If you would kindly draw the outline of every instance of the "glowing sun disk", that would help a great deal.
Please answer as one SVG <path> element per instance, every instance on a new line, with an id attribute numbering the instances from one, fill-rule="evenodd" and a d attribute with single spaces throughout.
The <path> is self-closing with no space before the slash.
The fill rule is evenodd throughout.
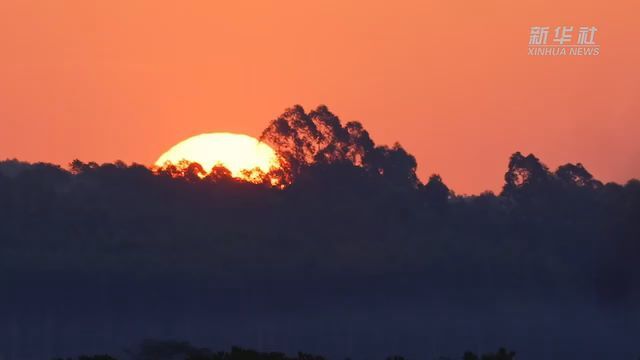
<path id="1" fill-rule="evenodd" d="M 155 162 L 156 166 L 161 167 L 169 163 L 176 165 L 182 161 L 195 162 L 199 163 L 208 174 L 215 165 L 222 165 L 230 171 L 233 177 L 244 178 L 242 171 L 258 168 L 266 174 L 270 169 L 279 167 L 275 151 L 266 144 L 250 136 L 241 134 L 221 133 L 207 133 L 194 136 L 182 141 L 169 149 Z"/>

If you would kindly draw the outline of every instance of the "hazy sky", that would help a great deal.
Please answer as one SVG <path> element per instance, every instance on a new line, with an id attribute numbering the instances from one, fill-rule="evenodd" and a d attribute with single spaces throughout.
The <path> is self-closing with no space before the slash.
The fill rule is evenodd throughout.
<path id="1" fill-rule="evenodd" d="M 491 0 L 387 1 L 131 1 L 41 1 L 0 1 L 0 157 L 65 164 L 76 158 L 101 162 L 119 159 L 149 164 L 176 142 L 202 132 L 229 131 L 258 136 L 264 127 L 287 107 L 300 102 L 307 109 L 324 103 L 344 121 L 361 120 L 377 143 L 399 142 L 418 159 L 421 179 L 438 172 L 457 193 L 473 193 L 501 187 L 509 155 L 514 151 L 533 152 L 552 168 L 564 162 L 581 162 L 600 179 L 621 182 L 640 175 L 640 2 L 636 0 L 506 1 Z M 597 57 L 528 57 L 529 27 L 536 26 L 595 25 L 602 53 Z"/>

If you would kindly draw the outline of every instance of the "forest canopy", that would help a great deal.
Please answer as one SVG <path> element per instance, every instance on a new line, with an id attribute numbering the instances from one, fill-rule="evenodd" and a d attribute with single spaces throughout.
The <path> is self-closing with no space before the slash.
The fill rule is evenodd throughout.
<path id="1" fill-rule="evenodd" d="M 344 279 L 384 274 L 410 273 L 437 286 L 484 284 L 489 288 L 512 286 L 529 290 L 540 286 L 594 292 L 605 301 L 627 299 L 639 290 L 640 272 L 634 265 L 640 255 L 640 181 L 634 179 L 623 185 L 598 181 L 581 163 L 563 165 L 552 171 L 533 154 L 514 153 L 507 163 L 502 192 L 458 197 L 436 173 L 423 184 L 416 175 L 417 161 L 399 144 L 377 146 L 359 122 L 342 123 L 325 105 L 308 112 L 296 105 L 268 124 L 261 137 L 280 155 L 283 168 L 270 174 L 260 174 L 263 181 L 248 182 L 232 178 L 225 167 L 216 167 L 205 176 L 201 165 L 192 163 L 158 169 L 120 162 L 101 164 L 74 160 L 67 169 L 56 165 L 8 160 L 0 163 L 0 260 L 7 273 L 49 271 L 84 271 L 110 274 L 134 272 L 149 276 L 180 273 L 217 278 L 222 283 L 244 279 L 270 278 L 280 281 L 340 277 Z M 277 178 L 285 187 L 274 186 L 273 178 Z"/>

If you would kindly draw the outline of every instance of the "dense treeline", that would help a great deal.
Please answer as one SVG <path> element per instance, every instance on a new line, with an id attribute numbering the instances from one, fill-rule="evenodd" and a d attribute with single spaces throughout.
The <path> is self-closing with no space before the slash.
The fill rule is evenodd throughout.
<path id="1" fill-rule="evenodd" d="M 236 180 L 221 170 L 201 179 L 197 165 L 181 169 L 149 169 L 140 165 L 82 163 L 75 160 L 68 170 L 49 164 L 27 164 L 13 160 L 0 163 L 0 194 L 1 262 L 7 270 L 46 271 L 50 269 L 123 272 L 203 272 L 222 281 L 247 276 L 282 278 L 316 276 L 353 276 L 398 273 L 419 273 L 447 283 L 508 284 L 520 287 L 544 285 L 593 288 L 602 299 L 619 300 L 635 292 L 640 273 L 634 264 L 640 254 L 640 182 L 633 180 L 624 185 L 602 184 L 580 164 L 566 164 L 552 172 L 533 155 L 514 154 L 508 162 L 503 191 L 498 196 L 489 192 L 476 196 L 456 196 L 436 174 L 423 185 L 415 176 L 416 162 L 401 146 L 376 146 L 359 123 L 342 124 L 325 106 L 308 113 L 296 106 L 271 123 L 262 136 L 283 156 L 284 172 L 271 174 L 290 184 L 282 190 L 267 181 L 257 184 Z"/>
<path id="2" fill-rule="evenodd" d="M 422 184 L 416 176 L 417 161 L 399 145 L 377 146 L 359 122 L 343 123 L 324 106 L 308 113 L 296 106 L 269 124 L 262 137 L 279 152 L 283 168 L 266 174 L 253 174 L 250 182 L 235 179 L 222 167 L 208 174 L 197 164 L 151 169 L 138 164 L 72 162 L 68 168 L 42 163 L 30 164 L 11 159 L 0 163 L 0 277 L 5 295 L 0 302 L 0 316 L 8 320 L 0 329 L 0 356 L 9 359 L 42 359 L 44 354 L 70 354 L 69 349 L 94 349 L 104 339 L 107 348 L 140 338 L 145 324 L 189 324 L 175 337 L 244 336 L 249 324 L 267 324 L 278 337 L 303 348 L 317 341 L 331 341 L 333 354 L 344 354 L 341 341 L 322 334 L 312 341 L 297 334 L 340 332 L 374 354 L 385 348 L 377 336 L 397 337 L 396 343 L 414 347 L 408 355 L 434 354 L 440 347 L 461 348 L 455 341 L 471 340 L 485 348 L 500 344 L 481 340 L 485 336 L 516 345 L 523 353 L 550 352 L 560 345 L 573 349 L 602 328 L 622 335 L 614 341 L 599 335 L 601 352 L 613 343 L 621 355 L 637 350 L 631 345 L 640 291 L 640 182 L 634 179 L 623 185 L 600 182 L 580 164 L 566 164 L 552 171 L 533 155 L 513 154 L 506 165 L 502 192 L 459 197 L 435 174 Z M 546 338 L 549 330 L 576 336 L 555 344 Z M 359 332 L 351 333 L 343 318 L 362 316 Z M 56 331 L 54 324 L 77 318 L 67 333 Z M 430 348 L 422 348 L 422 332 L 439 341 Z M 100 332 L 88 337 L 85 322 L 100 324 Z M 384 314 L 397 312 L 408 317 L 400 323 Z M 620 314 L 600 313 L 600 307 L 622 309 Z M 139 318 L 140 325 L 133 329 L 127 319 Z M 252 320 L 238 321 L 251 312 Z"/>
<path id="3" fill-rule="evenodd" d="M 127 357 L 133 360 L 326 360 L 323 356 L 314 355 L 298 351 L 297 355 L 292 357 L 280 352 L 262 352 L 233 346 L 230 351 L 221 351 L 215 352 L 207 348 L 202 348 L 194 346 L 188 342 L 184 341 L 150 340 L 145 340 L 138 347 L 127 351 Z M 469 351 L 465 352 L 462 356 L 457 358 L 463 360 L 516 360 L 516 353 L 508 350 L 504 348 L 500 348 L 496 353 L 491 352 L 479 355 Z M 91 356 L 85 355 L 78 356 L 77 358 L 57 358 L 53 360 L 118 360 L 108 354 Z M 405 357 L 395 355 L 386 357 L 386 360 L 405 360 Z M 438 360 L 454 360 L 455 358 L 441 356 Z"/>

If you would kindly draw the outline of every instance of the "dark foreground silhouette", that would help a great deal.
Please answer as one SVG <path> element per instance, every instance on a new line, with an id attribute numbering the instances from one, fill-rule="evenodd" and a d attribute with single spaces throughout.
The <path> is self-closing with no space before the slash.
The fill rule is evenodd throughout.
<path id="1" fill-rule="evenodd" d="M 196 347 L 187 342 L 177 341 L 168 341 L 146 340 L 135 349 L 127 351 L 127 358 L 134 360 L 325 360 L 324 357 L 301 352 L 292 357 L 280 352 L 263 352 L 237 347 L 232 347 L 230 352 L 224 351 L 214 352 L 209 349 Z M 515 360 L 516 352 L 509 351 L 504 348 L 500 348 L 496 353 L 486 353 L 479 356 L 472 352 L 468 351 L 464 353 L 461 357 L 450 357 L 440 356 L 437 360 L 452 360 L 456 359 L 467 360 Z M 53 360 L 118 360 L 108 354 L 91 356 L 85 355 L 78 356 L 77 358 L 57 358 Z M 405 360 L 405 357 L 395 355 L 386 357 L 386 360 Z"/>
<path id="2" fill-rule="evenodd" d="M 402 353 L 411 359 L 458 353 L 459 349 L 489 349 L 505 344 L 517 348 L 523 359 L 634 358 L 638 353 L 637 336 L 640 332 L 640 182 L 634 179 L 623 185 L 600 182 L 580 164 L 566 164 L 551 172 L 537 157 L 514 152 L 505 167 L 505 184 L 499 195 L 488 192 L 475 196 L 458 196 L 435 174 L 423 185 L 415 175 L 416 160 L 400 146 L 376 146 L 360 123 L 343 123 L 324 106 L 308 113 L 296 106 L 269 124 L 262 137 L 280 153 L 283 169 L 255 175 L 253 183 L 233 179 L 223 167 L 206 175 L 197 163 L 152 170 L 140 165 L 73 162 L 68 170 L 49 164 L 28 164 L 13 160 L 0 162 L 0 359 L 46 359 L 62 354 L 109 353 L 143 337 L 182 338 L 214 348 L 227 348 L 242 338 L 246 347 L 292 351 L 302 348 L 337 358 L 375 358 L 377 354 Z"/>

